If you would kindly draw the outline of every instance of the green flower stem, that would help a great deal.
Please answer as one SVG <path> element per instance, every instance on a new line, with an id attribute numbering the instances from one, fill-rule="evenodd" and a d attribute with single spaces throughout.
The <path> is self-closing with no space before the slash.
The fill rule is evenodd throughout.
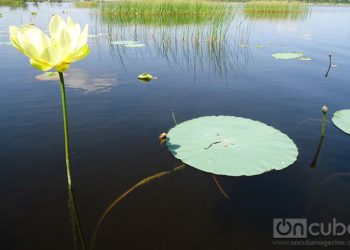
<path id="1" fill-rule="evenodd" d="M 61 94 L 62 102 L 63 119 L 64 125 L 64 129 L 65 149 L 66 165 L 68 184 L 68 189 L 70 190 L 72 189 L 71 172 L 70 164 L 69 149 L 69 142 L 68 127 L 67 110 L 66 105 L 65 86 L 64 82 L 63 73 L 62 72 L 58 72 L 60 79 Z"/>
<path id="2" fill-rule="evenodd" d="M 322 115 L 322 127 L 321 136 L 324 137 L 326 133 L 326 129 L 327 117 L 327 112 L 323 112 Z"/>
<path id="3" fill-rule="evenodd" d="M 323 114 L 322 123 L 322 130 L 321 135 L 324 136 L 325 136 L 326 126 L 326 113 Z"/>

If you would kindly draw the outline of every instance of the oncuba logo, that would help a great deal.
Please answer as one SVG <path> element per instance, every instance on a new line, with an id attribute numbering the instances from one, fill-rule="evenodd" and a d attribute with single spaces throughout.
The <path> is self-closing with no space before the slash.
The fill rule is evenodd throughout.
<path id="1" fill-rule="evenodd" d="M 308 223 L 307 219 L 303 218 L 273 218 L 273 238 L 306 238 L 309 236 L 343 236 L 347 234 L 350 235 L 350 225 L 346 225 L 343 223 L 336 221 L 336 218 L 333 218 L 331 222 L 323 223 Z"/>

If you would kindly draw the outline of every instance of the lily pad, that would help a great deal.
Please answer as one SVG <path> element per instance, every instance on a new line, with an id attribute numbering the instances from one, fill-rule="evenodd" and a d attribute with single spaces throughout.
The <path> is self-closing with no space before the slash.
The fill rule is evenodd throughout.
<path id="1" fill-rule="evenodd" d="M 299 57 L 298 60 L 305 61 L 310 61 L 313 59 L 309 57 Z"/>
<path id="2" fill-rule="evenodd" d="M 296 160 L 298 153 L 298 149 L 292 140 L 287 136 L 274 128 L 260 122 L 240 117 L 228 116 L 206 116 L 184 122 L 176 126 L 169 131 L 167 135 L 167 144 L 168 148 L 173 155 L 185 163 L 193 167 L 206 172 L 222 175 L 233 176 L 249 176 L 256 175 L 273 170 L 280 170 L 289 166 Z"/>
<path id="3" fill-rule="evenodd" d="M 124 45 L 133 44 L 137 44 L 137 42 L 135 41 L 126 40 L 123 40 L 119 41 L 112 41 L 111 44 L 116 45 Z"/>
<path id="4" fill-rule="evenodd" d="M 239 46 L 242 48 L 248 48 L 250 46 L 247 44 L 240 44 Z"/>
<path id="5" fill-rule="evenodd" d="M 273 57 L 276 59 L 281 59 L 285 60 L 290 59 L 296 59 L 303 56 L 305 54 L 302 52 L 293 52 L 291 53 L 278 53 L 272 54 L 272 58 Z"/>
<path id="6" fill-rule="evenodd" d="M 334 113 L 332 120 L 332 121 L 336 127 L 337 127 L 344 132 L 348 134 L 350 134 L 350 109 L 343 109 L 345 110 L 340 110 Z"/>
<path id="7" fill-rule="evenodd" d="M 256 45 L 256 48 L 264 48 L 264 46 L 262 45 Z"/>
<path id="8" fill-rule="evenodd" d="M 148 73 L 143 73 L 139 75 L 138 78 L 139 80 L 147 82 L 155 78 L 150 74 Z"/>
<path id="9" fill-rule="evenodd" d="M 56 72 L 52 71 L 48 71 L 41 74 L 40 74 L 35 77 L 37 80 L 44 81 L 51 81 L 55 80 L 55 81 L 59 80 L 59 74 Z M 65 76 L 67 76 L 66 72 L 64 75 Z"/>
<path id="10" fill-rule="evenodd" d="M 129 43 L 131 44 L 126 44 L 123 46 L 130 48 L 139 48 L 147 46 L 144 44 L 134 43 Z"/>
<path id="11" fill-rule="evenodd" d="M 12 43 L 10 42 L 0 42 L 0 45 L 3 45 L 12 46 Z"/>

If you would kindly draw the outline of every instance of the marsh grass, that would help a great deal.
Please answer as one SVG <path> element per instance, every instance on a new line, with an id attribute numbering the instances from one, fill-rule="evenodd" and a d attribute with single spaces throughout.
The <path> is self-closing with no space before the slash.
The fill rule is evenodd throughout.
<path id="1" fill-rule="evenodd" d="M 296 15 L 300 13 L 304 13 L 308 11 L 308 6 L 306 3 L 299 1 L 277 0 L 263 0 L 253 1 L 255 0 L 247 2 L 244 6 L 244 12 L 247 14 L 254 14 L 261 15 L 276 14 L 277 16 L 281 16 Z"/>
<path id="2" fill-rule="evenodd" d="M 124 0 L 117 2 L 102 3 L 97 9 L 95 17 L 101 20 L 96 21 L 102 24 L 101 29 L 107 33 L 106 39 L 110 45 L 110 50 L 113 57 L 122 67 L 126 58 L 130 56 L 140 59 L 154 53 L 165 59 L 170 64 L 176 64 L 186 71 L 193 72 L 194 76 L 199 72 L 204 72 L 207 68 L 216 75 L 222 78 L 235 67 L 234 58 L 228 37 L 234 40 L 246 33 L 242 24 L 245 18 L 239 15 L 241 8 L 240 4 L 235 5 L 219 2 L 199 0 L 129 0 Z M 114 46 L 112 41 L 131 40 L 146 44 L 146 48 L 130 50 L 122 46 Z"/>
<path id="3" fill-rule="evenodd" d="M 86 1 L 88 2 L 74 2 L 74 6 L 77 8 L 96 8 L 98 6 L 98 2 L 90 1 Z"/>
<path id="4" fill-rule="evenodd" d="M 100 9 L 100 14 L 106 18 L 112 19 L 116 22 L 124 23 L 131 22 L 135 23 L 137 22 L 161 24 L 161 23 L 168 24 L 171 19 L 176 23 L 198 23 L 213 18 L 221 18 L 223 19 L 231 14 L 231 8 L 226 4 L 212 1 L 196 0 L 121 0 L 123 1 L 109 2 L 102 3 Z"/>
<path id="5" fill-rule="evenodd" d="M 26 1 L 20 0 L 0 0 L 0 6 L 3 7 L 18 8 L 23 7 L 27 7 L 27 5 Z"/>

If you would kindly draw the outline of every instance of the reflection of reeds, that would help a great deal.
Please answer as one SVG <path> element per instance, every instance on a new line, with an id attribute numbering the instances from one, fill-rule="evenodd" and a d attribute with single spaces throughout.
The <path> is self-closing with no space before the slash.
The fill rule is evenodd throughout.
<path id="1" fill-rule="evenodd" d="M 111 45 L 110 48 L 112 57 L 121 65 L 124 66 L 126 58 L 130 55 L 130 51 L 134 55 L 144 59 L 145 53 L 153 54 L 154 50 L 161 57 L 167 60 L 169 64 L 176 64 L 185 70 L 191 72 L 195 75 L 198 70 L 213 71 L 216 76 L 223 77 L 228 72 L 234 71 L 233 66 L 242 67 L 239 62 L 233 62 L 235 59 L 228 36 L 235 38 L 230 42 L 241 42 L 240 39 L 246 40 L 250 35 L 245 34 L 251 30 L 246 28 L 246 22 L 238 15 L 239 5 L 234 7 L 228 6 L 230 14 L 225 16 L 215 16 L 196 19 L 183 19 L 180 17 L 165 16 L 151 19 L 147 16 L 139 16 L 134 23 L 129 23 L 128 17 L 123 18 L 114 16 L 105 16 L 98 13 L 97 18 L 101 21 L 102 29 L 108 33 L 108 42 L 119 40 L 132 40 L 147 44 L 146 48 L 135 51 L 131 51 L 122 46 Z"/>
<path id="2" fill-rule="evenodd" d="M 251 18 L 260 19 L 300 19 L 304 18 L 308 15 L 309 11 L 309 7 L 306 3 L 299 1 L 277 0 L 260 0 L 256 1 L 251 1 L 246 3 L 244 7 L 244 11 L 246 15 Z"/>

